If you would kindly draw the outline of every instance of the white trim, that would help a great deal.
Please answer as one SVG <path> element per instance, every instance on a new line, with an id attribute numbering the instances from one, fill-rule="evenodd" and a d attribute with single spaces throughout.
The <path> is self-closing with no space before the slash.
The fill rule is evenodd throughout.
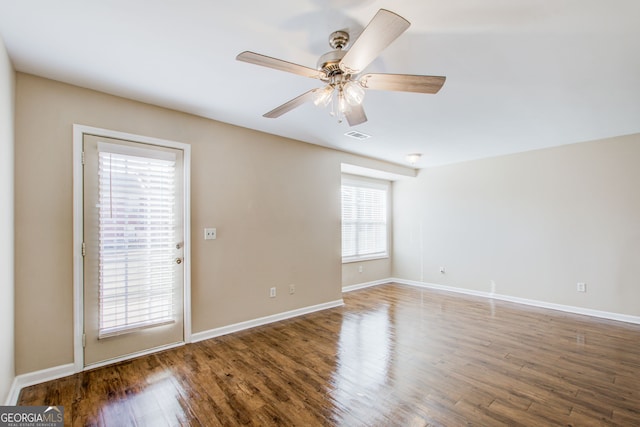
<path id="1" fill-rule="evenodd" d="M 497 294 L 493 294 L 486 292 L 480 291 L 437 284 L 411 280 L 396 278 L 389 278 L 389 282 L 418 287 L 457 293 L 474 296 L 489 298 L 495 298 Z"/>
<path id="2" fill-rule="evenodd" d="M 178 342 L 162 346 L 156 347 L 114 358 L 85 366 L 84 370 L 94 369 L 114 364 L 120 362 L 143 356 L 167 350 L 185 345 L 185 342 Z"/>
<path id="3" fill-rule="evenodd" d="M 82 371 L 84 363 L 84 354 L 82 345 L 83 323 L 83 275 L 84 277 L 82 252 L 83 234 L 83 159 L 82 153 L 83 149 L 83 140 L 84 128 L 74 124 L 73 129 L 73 277 L 74 331 L 74 371 L 78 372 Z"/>
<path id="4" fill-rule="evenodd" d="M 347 175 L 343 174 L 341 177 L 341 185 L 361 187 L 374 189 L 386 191 L 388 192 L 390 188 L 390 182 L 386 180 L 381 180 L 359 176 Z"/>
<path id="5" fill-rule="evenodd" d="M 342 259 L 342 264 L 347 264 L 361 262 L 378 260 L 385 259 L 389 259 L 390 257 L 388 251 L 383 254 L 376 254 L 370 255 L 356 256 L 346 257 Z"/>
<path id="6" fill-rule="evenodd" d="M 640 316 L 636 316 L 597 310 L 580 307 L 565 305 L 505 295 L 448 286 L 430 283 L 409 280 L 397 278 L 389 278 L 386 283 L 394 282 L 400 284 L 464 294 L 505 301 L 542 308 L 605 319 L 635 324 L 640 324 Z"/>
<path id="7" fill-rule="evenodd" d="M 383 280 L 379 280 L 368 282 L 353 285 L 343 286 L 342 288 L 342 292 L 344 293 L 351 292 L 357 290 L 366 288 L 390 283 L 391 279 L 381 279 Z"/>
<path id="8" fill-rule="evenodd" d="M 190 221 L 190 174 L 191 148 L 189 144 L 173 141 L 81 125 L 73 124 L 73 238 L 74 322 L 74 372 L 80 372 L 85 369 L 84 364 L 84 353 L 82 345 L 82 336 L 84 331 L 83 318 L 84 313 L 83 300 L 83 261 L 82 252 L 83 230 L 83 172 L 82 157 L 83 135 L 88 134 L 105 137 L 132 141 L 183 150 L 184 210 L 184 268 L 185 274 L 183 287 L 184 291 L 184 321 L 184 343 L 191 342 L 191 268 L 190 238 L 191 234 Z M 124 360 L 148 353 L 142 352 L 135 355 L 129 355 L 117 360 Z M 104 364 L 114 363 L 112 359 Z M 153 348 L 150 352 L 159 351 Z"/>
<path id="9" fill-rule="evenodd" d="M 618 313 L 597 310 L 579 307 L 558 304 L 541 301 L 527 299 L 498 294 L 494 294 L 490 298 L 511 302 L 533 306 L 583 315 L 605 319 L 636 324 L 640 324 L 640 316 L 627 315 Z"/>
<path id="10" fill-rule="evenodd" d="M 19 375 L 15 377 L 5 403 L 5 405 L 12 406 L 16 405 L 19 397 L 20 391 L 24 388 L 33 385 L 57 379 L 75 374 L 74 364 L 67 364 L 29 373 Z"/>
<path id="11" fill-rule="evenodd" d="M 16 376 L 13 381 L 4 405 L 12 406 L 16 405 L 19 397 L 20 391 L 25 387 L 57 379 L 74 374 L 83 370 L 94 369 L 138 357 L 182 346 L 186 343 L 180 342 L 123 356 L 87 366 L 77 370 L 76 363 L 68 364 Z M 196 342 L 268 324 L 319 311 L 342 306 L 345 302 L 338 300 L 307 307 L 260 318 L 223 327 L 201 332 L 190 334 L 190 342 Z"/>
<path id="12" fill-rule="evenodd" d="M 521 304 L 571 313 L 635 324 L 640 324 L 640 316 L 634 316 L 551 303 L 498 294 L 404 279 L 396 278 L 390 278 L 342 287 L 342 292 L 349 292 L 370 287 L 393 283 L 417 287 L 444 291 L 501 300 Z M 345 303 L 342 299 L 330 302 L 307 307 L 205 331 L 190 334 L 190 342 L 197 342 L 271 323 L 323 310 L 341 306 Z M 71 375 L 78 372 L 75 364 L 68 364 L 16 376 L 13 381 L 4 405 L 16 405 L 21 390 L 25 387 Z M 115 363 L 124 360 L 149 354 L 183 345 L 183 342 L 157 348 L 92 365 L 86 369 L 91 369 Z"/>
<path id="13" fill-rule="evenodd" d="M 359 176 L 390 181 L 394 181 L 403 179 L 414 178 L 417 176 L 417 170 L 414 168 L 410 168 L 405 166 L 401 166 L 404 170 L 397 172 L 393 172 L 370 168 L 360 166 L 346 163 L 341 163 L 341 172 L 344 174 Z"/>
<path id="14" fill-rule="evenodd" d="M 284 320 L 319 311 L 337 307 L 344 305 L 343 299 L 306 307 L 268 316 L 263 317 L 230 325 L 192 334 L 192 342 L 197 342 L 221 336 L 264 325 Z"/>
<path id="15" fill-rule="evenodd" d="M 187 146 L 183 150 L 183 181 L 184 189 L 183 196 L 184 210 L 183 215 L 184 233 L 184 245 L 183 249 L 184 269 L 184 284 L 183 288 L 184 292 L 183 296 L 184 304 L 184 316 L 183 321 L 184 335 L 183 339 L 186 344 L 192 341 L 191 291 L 191 197 L 191 178 L 191 146 L 187 144 L 183 144 Z"/>
<path id="16" fill-rule="evenodd" d="M 18 381 L 16 376 L 14 379 L 11 384 L 10 388 L 6 397 L 4 405 L 7 406 L 15 406 L 17 403 L 21 389 L 18 385 Z"/>
<path id="17" fill-rule="evenodd" d="M 343 287 L 343 292 L 348 292 L 369 287 L 392 283 L 457 293 L 491 299 L 501 300 L 509 302 L 570 313 L 634 324 L 640 324 L 640 316 L 636 316 L 572 306 L 565 305 L 499 294 L 462 288 L 398 278 L 390 278 L 386 279 Z"/>

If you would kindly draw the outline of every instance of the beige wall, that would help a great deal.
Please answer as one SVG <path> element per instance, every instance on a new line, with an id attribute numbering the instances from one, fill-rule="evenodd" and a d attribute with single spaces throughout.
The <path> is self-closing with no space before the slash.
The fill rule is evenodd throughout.
<path id="1" fill-rule="evenodd" d="M 9 59 L 3 42 L 0 37 L 0 351 L 0 404 L 4 403 L 15 375 L 14 362 L 14 218 L 14 95 L 15 74 Z"/>
<path id="2" fill-rule="evenodd" d="M 342 286 L 344 287 L 372 282 L 390 278 L 391 276 L 391 258 L 345 263 L 342 267 Z M 362 267 L 362 271 L 360 271 L 360 267 Z"/>
<path id="3" fill-rule="evenodd" d="M 74 123 L 188 143 L 192 146 L 191 197 L 192 257 L 192 321 L 194 333 L 282 312 L 341 299 L 340 216 L 340 180 L 341 161 L 395 172 L 402 167 L 302 143 L 23 74 L 18 72 L 16 92 L 16 372 L 25 373 L 73 362 L 72 189 L 72 127 Z M 205 242 L 202 238 L 203 227 L 217 227 L 218 240 Z M 277 286 L 278 296 L 274 299 L 268 298 L 268 289 Z M 289 284 L 296 284 L 296 293 L 290 296 L 287 291 Z"/>
<path id="4" fill-rule="evenodd" d="M 417 179 L 400 181 L 394 187 L 394 212 L 395 236 L 393 273 L 395 277 L 487 292 L 491 292 L 493 281 L 496 293 L 553 303 L 636 316 L 640 315 L 640 174 L 640 134 L 422 170 Z M 587 293 L 576 293 L 576 282 L 587 282 Z M 446 266 L 446 274 L 439 274 L 439 266 Z"/>

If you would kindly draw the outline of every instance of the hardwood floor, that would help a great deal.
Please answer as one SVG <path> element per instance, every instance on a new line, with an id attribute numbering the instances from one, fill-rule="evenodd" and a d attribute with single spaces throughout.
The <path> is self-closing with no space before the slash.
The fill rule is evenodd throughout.
<path id="1" fill-rule="evenodd" d="M 344 294 L 345 306 L 185 346 L 26 388 L 20 393 L 20 405 L 65 405 L 65 425 L 126 426 L 198 425 L 385 426 L 561 426 L 640 426 L 640 326 L 596 319 L 497 301 L 392 284 Z"/>

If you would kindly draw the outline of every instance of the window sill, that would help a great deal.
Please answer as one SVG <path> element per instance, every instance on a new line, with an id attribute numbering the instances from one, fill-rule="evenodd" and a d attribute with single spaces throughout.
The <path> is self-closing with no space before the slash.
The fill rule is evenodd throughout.
<path id="1" fill-rule="evenodd" d="M 343 258 L 342 260 L 342 264 L 346 264 L 360 262 L 371 261 L 375 260 L 388 259 L 390 258 L 388 254 L 384 254 L 380 255 L 376 255 L 359 257 L 355 257 Z"/>

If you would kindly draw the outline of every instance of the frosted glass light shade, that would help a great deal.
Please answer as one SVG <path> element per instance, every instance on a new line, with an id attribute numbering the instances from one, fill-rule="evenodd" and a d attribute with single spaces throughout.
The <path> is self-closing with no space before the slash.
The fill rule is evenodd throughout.
<path id="1" fill-rule="evenodd" d="M 325 107 L 330 103 L 334 89 L 331 85 L 327 85 L 327 86 L 318 91 L 314 92 L 314 101 L 313 101 L 316 106 L 320 106 Z"/>
<path id="2" fill-rule="evenodd" d="M 338 112 L 342 115 L 343 115 L 348 111 L 350 110 L 350 105 L 346 99 L 346 97 L 343 90 L 338 95 Z"/>
<path id="3" fill-rule="evenodd" d="M 358 105 L 362 104 L 364 98 L 365 92 L 362 86 L 357 82 L 353 81 L 349 81 L 344 85 L 343 90 L 345 97 L 346 101 L 351 105 Z"/>

